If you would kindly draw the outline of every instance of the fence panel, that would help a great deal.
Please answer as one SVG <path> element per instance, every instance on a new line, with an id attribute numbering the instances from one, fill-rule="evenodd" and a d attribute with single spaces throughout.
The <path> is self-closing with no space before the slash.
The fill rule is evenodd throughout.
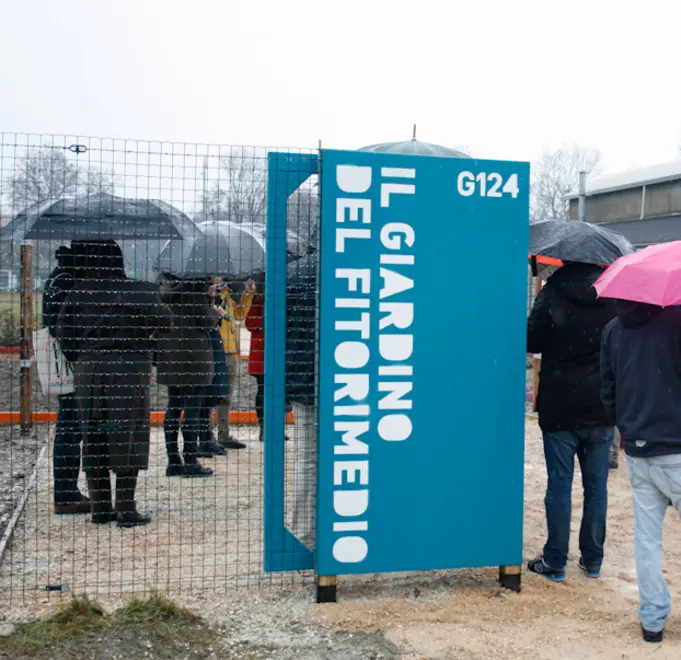
<path id="1" fill-rule="evenodd" d="M 267 226 L 268 183 L 267 148 L 168 143 L 62 136 L 19 135 L 0 133 L 0 435 L 0 584 L 6 602 L 46 597 L 44 592 L 85 592 L 95 597 L 121 593 L 294 585 L 311 579 L 311 572 L 264 572 L 264 453 L 261 433 L 264 391 L 263 334 L 264 317 Z M 286 200 L 287 228 L 282 263 L 296 262 L 316 249 L 320 206 L 315 180 L 306 180 Z M 42 359 L 53 380 L 57 374 L 45 342 L 54 340 L 45 333 L 33 335 L 48 323 L 69 357 L 75 357 L 75 393 L 58 396 L 54 383 L 46 394 L 33 359 Z M 296 440 L 282 444 L 286 493 L 284 506 L 289 519 Z M 145 284 L 132 285 L 121 277 L 116 249 L 100 242 L 113 238 L 121 249 L 125 274 Z M 281 388 L 268 393 L 277 397 L 282 419 L 293 421 Z M 94 498 L 95 519 L 81 504 L 78 493 Z M 267 303 L 268 314 L 281 314 L 285 306 Z M 273 442 L 270 460 L 282 459 Z M 285 285 L 278 281 L 274 291 L 284 296 Z M 132 509 L 152 515 L 149 524 Z M 219 439 L 229 446 L 225 451 L 214 445 Z M 107 475 L 111 474 L 112 492 L 107 495 Z M 168 328 L 168 310 L 175 326 Z M 284 320 L 271 316 L 267 324 Z"/>

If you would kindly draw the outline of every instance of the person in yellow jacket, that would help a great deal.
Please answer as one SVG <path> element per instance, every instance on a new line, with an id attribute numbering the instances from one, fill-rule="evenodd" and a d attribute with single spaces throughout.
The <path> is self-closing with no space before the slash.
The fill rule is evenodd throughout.
<path id="1" fill-rule="evenodd" d="M 229 416 L 235 389 L 237 370 L 236 358 L 238 351 L 237 322 L 243 322 L 250 309 L 256 286 L 253 280 L 248 280 L 240 297 L 239 302 L 235 302 L 234 295 L 227 283 L 222 283 L 219 291 L 220 301 L 218 312 L 222 318 L 219 325 L 219 331 L 222 339 L 227 361 L 229 392 L 227 396 L 216 408 L 216 412 L 218 432 L 218 442 L 227 449 L 240 449 L 246 446 L 230 434 L 229 421 Z"/>

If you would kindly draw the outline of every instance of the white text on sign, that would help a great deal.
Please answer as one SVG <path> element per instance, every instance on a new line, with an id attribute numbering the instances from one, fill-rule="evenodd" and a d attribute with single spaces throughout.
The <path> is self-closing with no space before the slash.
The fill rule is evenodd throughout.
<path id="1" fill-rule="evenodd" d="M 501 174 L 493 172 L 489 173 L 482 172 L 477 174 L 467 171 L 462 171 L 459 175 L 457 181 L 457 189 L 459 194 L 466 197 L 475 196 L 491 198 L 500 198 L 504 196 L 509 196 L 515 199 L 519 195 L 518 179 L 518 175 L 514 173 L 504 180 Z"/>
<path id="2" fill-rule="evenodd" d="M 377 251 L 378 262 L 358 263 L 353 247 L 371 239 L 376 218 L 372 217 L 372 200 L 368 193 L 372 183 L 373 172 L 371 167 L 341 165 L 336 168 L 336 184 L 344 196 L 336 198 L 336 221 L 335 250 L 337 255 L 347 255 L 347 266 L 343 267 L 343 257 L 338 257 L 335 279 L 343 284 L 343 293 L 335 299 L 335 310 L 343 310 L 343 318 L 337 318 L 334 325 L 337 336 L 334 353 L 336 368 L 334 379 L 334 461 L 333 532 L 338 535 L 333 546 L 333 557 L 340 563 L 357 563 L 366 559 L 369 549 L 365 534 L 369 528 L 369 451 L 373 437 L 392 442 L 408 440 L 412 433 L 411 411 L 412 405 L 414 335 L 411 329 L 414 320 L 413 279 L 410 269 L 415 263 L 414 253 L 415 229 L 401 217 L 399 222 L 390 221 L 389 207 L 401 195 L 415 195 L 416 170 L 412 168 L 381 168 L 379 247 Z M 370 343 L 375 313 L 378 313 L 378 351 L 370 370 L 371 352 Z M 377 414 L 373 416 L 368 400 L 372 390 L 377 393 Z M 378 295 L 372 295 L 372 285 L 376 279 L 381 280 Z"/>

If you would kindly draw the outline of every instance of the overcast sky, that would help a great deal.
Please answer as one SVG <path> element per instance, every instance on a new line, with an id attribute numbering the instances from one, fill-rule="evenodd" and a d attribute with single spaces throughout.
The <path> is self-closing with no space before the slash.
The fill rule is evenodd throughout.
<path id="1" fill-rule="evenodd" d="M 631 3 L 572 0 L 409 0 L 115 0 L 3 0 L 0 20 L 0 130 L 227 144 L 308 147 L 356 148 L 369 143 L 409 138 L 415 122 L 421 139 L 451 146 L 468 145 L 476 157 L 533 160 L 544 150 L 571 141 L 602 150 L 608 172 L 674 159 L 681 141 L 681 99 L 679 31 L 681 4 L 678 0 Z"/>

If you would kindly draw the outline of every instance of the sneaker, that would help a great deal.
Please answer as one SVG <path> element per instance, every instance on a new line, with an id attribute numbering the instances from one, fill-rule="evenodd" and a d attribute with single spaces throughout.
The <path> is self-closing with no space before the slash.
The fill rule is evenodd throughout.
<path id="1" fill-rule="evenodd" d="M 535 559 L 528 562 L 528 570 L 532 572 L 540 575 L 554 582 L 563 582 L 566 578 L 565 569 L 559 570 L 550 568 L 544 561 L 543 557 L 540 556 Z"/>
<path id="2" fill-rule="evenodd" d="M 660 644 L 663 640 L 664 630 L 654 632 L 647 630 L 642 626 L 642 637 L 645 642 Z"/>
<path id="3" fill-rule="evenodd" d="M 580 557 L 578 564 L 580 569 L 585 573 L 587 577 L 592 578 L 600 578 L 600 568 L 595 569 L 591 569 L 587 568 L 582 557 Z"/>
<path id="4" fill-rule="evenodd" d="M 226 437 L 218 438 L 218 443 L 225 449 L 243 449 L 247 445 L 237 440 L 234 436 L 230 435 Z"/>

